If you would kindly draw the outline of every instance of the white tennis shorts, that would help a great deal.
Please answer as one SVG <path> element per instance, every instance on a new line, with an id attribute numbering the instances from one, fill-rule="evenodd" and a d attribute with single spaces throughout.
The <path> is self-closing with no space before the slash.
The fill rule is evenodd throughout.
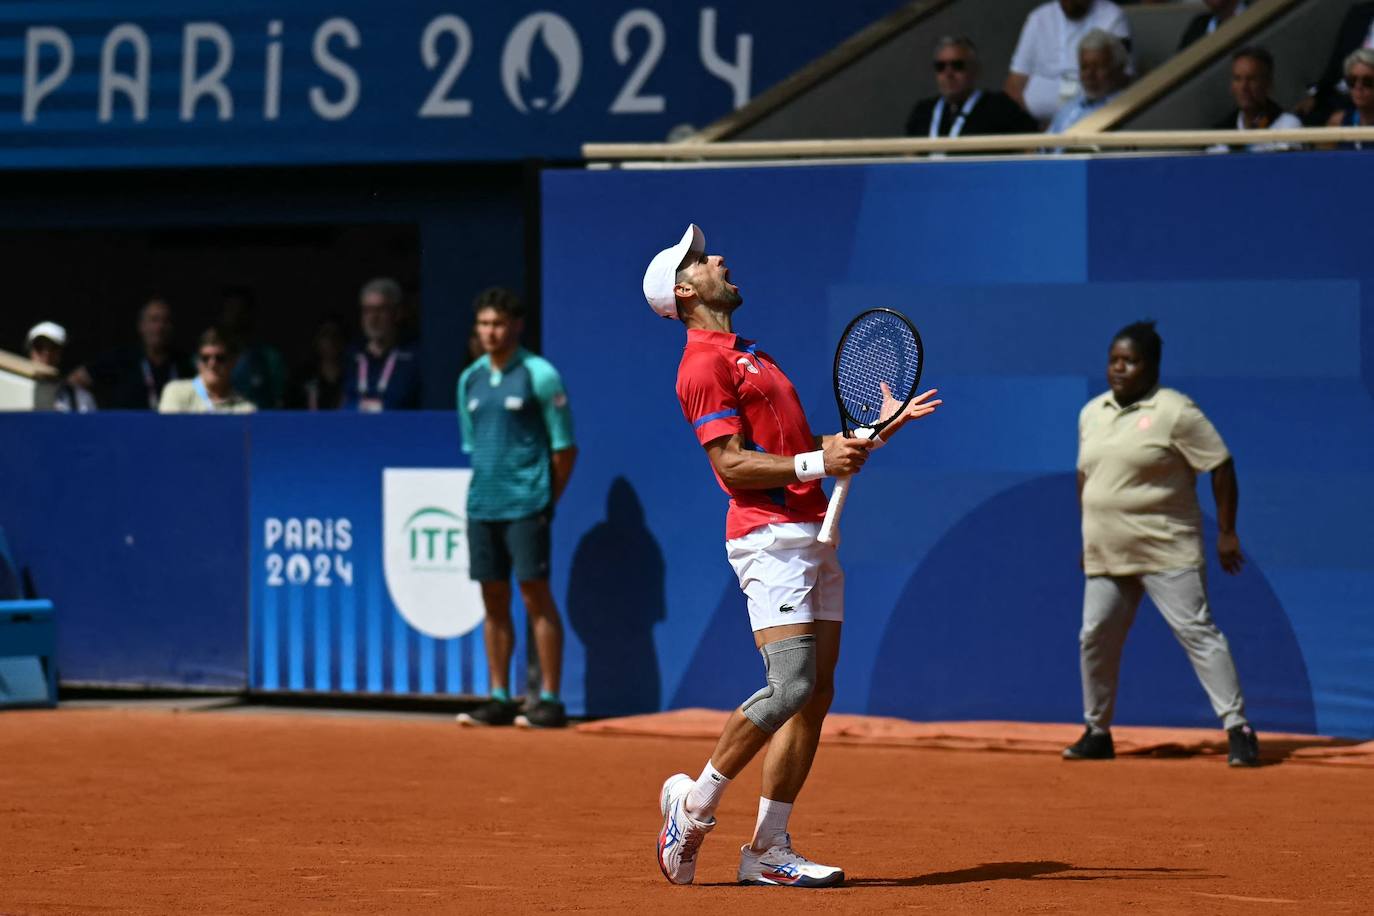
<path id="1" fill-rule="evenodd" d="M 819 523 L 781 523 L 767 525 L 726 542 L 727 555 L 747 598 L 752 631 L 778 626 L 822 620 L 842 621 L 844 616 L 844 576 L 834 546 L 818 543 Z"/>

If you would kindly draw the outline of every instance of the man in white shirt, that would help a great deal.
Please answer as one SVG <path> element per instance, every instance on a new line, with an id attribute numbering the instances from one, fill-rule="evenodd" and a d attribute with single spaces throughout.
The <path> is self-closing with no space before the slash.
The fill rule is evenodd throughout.
<path id="1" fill-rule="evenodd" d="M 1079 94 L 1078 48 L 1081 41 L 1091 31 L 1099 29 L 1119 37 L 1129 52 L 1131 34 L 1129 24 L 1122 10 L 1110 0 L 1051 0 L 1032 11 L 1024 24 L 1004 87 L 1006 93 L 1024 106 L 1032 116 L 1042 123 L 1048 121 L 1059 108 Z M 1130 73 L 1129 61 L 1126 72 Z"/>

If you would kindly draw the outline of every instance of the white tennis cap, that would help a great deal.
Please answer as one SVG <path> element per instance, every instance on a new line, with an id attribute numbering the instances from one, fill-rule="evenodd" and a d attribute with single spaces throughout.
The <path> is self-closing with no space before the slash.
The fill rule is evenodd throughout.
<path id="1" fill-rule="evenodd" d="M 705 253 L 704 233 L 696 224 L 690 224 L 679 243 L 658 253 L 651 261 L 644 275 L 643 290 L 650 307 L 664 318 L 674 319 L 678 318 L 675 293 L 676 275 L 680 266 L 689 253 Z"/>
<path id="2" fill-rule="evenodd" d="M 65 346 L 67 335 L 65 328 L 58 324 L 50 321 L 44 321 L 32 327 L 27 334 L 25 344 L 26 349 L 30 348 L 35 340 L 39 338 L 45 338 L 60 346 Z"/>

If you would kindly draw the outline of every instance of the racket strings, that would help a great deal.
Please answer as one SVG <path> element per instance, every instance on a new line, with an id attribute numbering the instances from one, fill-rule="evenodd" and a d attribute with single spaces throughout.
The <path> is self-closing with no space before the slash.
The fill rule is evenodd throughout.
<path id="1" fill-rule="evenodd" d="M 850 329 L 841 347 L 836 373 L 836 383 L 840 401 L 849 419 L 857 425 L 871 427 L 886 419 L 882 414 L 884 400 L 880 383 L 886 383 L 893 397 L 900 402 L 910 400 L 920 376 L 921 353 L 919 342 L 905 321 L 886 313 L 878 312 L 863 318 Z"/>

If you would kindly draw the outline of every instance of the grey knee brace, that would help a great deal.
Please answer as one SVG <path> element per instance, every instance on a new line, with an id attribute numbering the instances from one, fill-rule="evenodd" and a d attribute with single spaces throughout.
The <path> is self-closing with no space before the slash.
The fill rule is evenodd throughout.
<path id="1" fill-rule="evenodd" d="M 817 667 L 815 636 L 808 634 L 780 640 L 766 645 L 761 649 L 764 659 L 767 684 L 742 704 L 741 710 L 748 719 L 768 734 L 773 734 L 808 702 L 815 688 Z"/>

